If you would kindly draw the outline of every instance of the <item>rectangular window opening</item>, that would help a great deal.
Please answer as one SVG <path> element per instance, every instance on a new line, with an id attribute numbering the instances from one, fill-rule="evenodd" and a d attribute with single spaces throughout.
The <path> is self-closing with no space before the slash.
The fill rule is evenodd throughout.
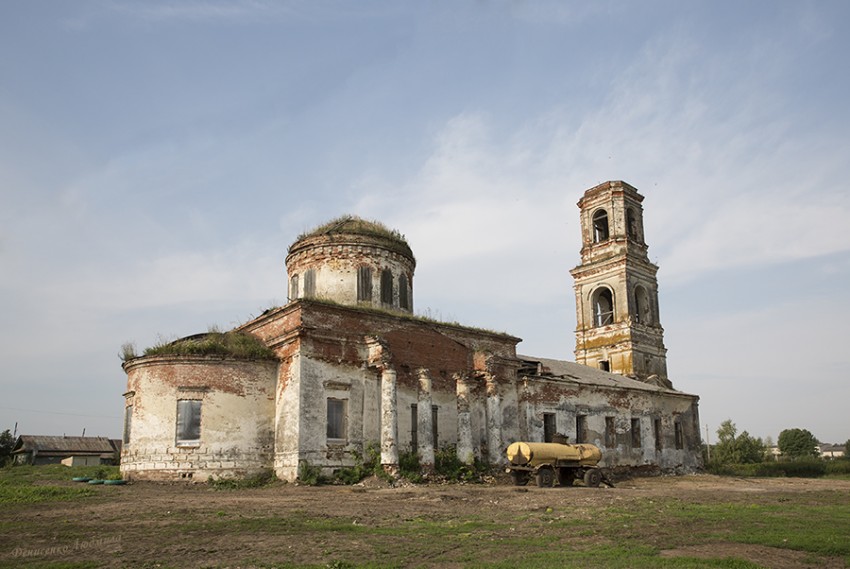
<path id="1" fill-rule="evenodd" d="M 346 401 L 342 399 L 327 398 L 327 430 L 326 435 L 328 440 L 346 440 Z"/>
<path id="2" fill-rule="evenodd" d="M 289 299 L 294 300 L 298 298 L 299 280 L 299 276 L 296 274 L 291 277 L 290 282 L 290 294 Z"/>
<path id="3" fill-rule="evenodd" d="M 196 445 L 200 443 L 201 421 L 201 400 L 177 400 L 177 424 L 176 443 L 179 445 Z"/>
<path id="4" fill-rule="evenodd" d="M 674 424 L 675 444 L 676 449 L 684 449 L 684 443 L 683 428 L 681 422 L 677 420 Z"/>
<path id="5" fill-rule="evenodd" d="M 662 426 L 661 419 L 657 418 L 653 421 L 654 436 L 655 440 L 655 447 L 657 451 L 661 451 L 663 449 L 662 432 Z"/>
<path id="6" fill-rule="evenodd" d="M 435 450 L 439 448 L 438 441 L 439 441 L 438 434 L 439 434 L 438 427 L 438 411 L 439 407 L 436 405 L 432 405 L 432 443 Z"/>
<path id="7" fill-rule="evenodd" d="M 600 360 L 599 363 L 599 369 L 606 372 L 610 371 L 610 364 L 608 360 Z"/>
<path id="8" fill-rule="evenodd" d="M 411 418 L 411 449 L 415 452 L 418 448 L 418 404 L 410 404 Z"/>
<path id="9" fill-rule="evenodd" d="M 316 293 L 315 284 L 315 269 L 308 269 L 304 274 L 304 296 L 308 298 L 314 297 Z"/>
<path id="10" fill-rule="evenodd" d="M 123 438 L 122 437 L 123 444 L 127 444 L 130 442 L 133 407 L 131 404 L 125 407 L 124 423 Z"/>
<path id="11" fill-rule="evenodd" d="M 641 422 L 639 418 L 631 418 L 631 442 L 632 448 L 641 448 L 642 444 L 641 435 Z"/>
<path id="12" fill-rule="evenodd" d="M 399 307 L 406 310 L 410 309 L 408 285 L 408 278 L 404 275 L 400 275 L 398 280 L 399 282 Z"/>
<path id="13" fill-rule="evenodd" d="M 587 442 L 587 419 L 586 415 L 576 415 L 576 443 L 583 443 Z"/>
<path id="14" fill-rule="evenodd" d="M 357 300 L 360 301 L 371 302 L 372 298 L 372 271 L 371 267 L 365 266 L 358 267 L 357 288 Z"/>
<path id="15" fill-rule="evenodd" d="M 556 417 L 554 413 L 543 413 L 543 434 L 544 442 L 553 442 L 555 435 L 557 431 L 556 426 Z"/>
<path id="16" fill-rule="evenodd" d="M 392 274 L 388 269 L 384 269 L 381 273 L 381 303 L 387 305 L 393 305 L 393 281 Z"/>
<path id="17" fill-rule="evenodd" d="M 615 424 L 615 417 L 605 417 L 605 444 L 606 448 L 611 449 L 615 448 L 617 446 Z"/>

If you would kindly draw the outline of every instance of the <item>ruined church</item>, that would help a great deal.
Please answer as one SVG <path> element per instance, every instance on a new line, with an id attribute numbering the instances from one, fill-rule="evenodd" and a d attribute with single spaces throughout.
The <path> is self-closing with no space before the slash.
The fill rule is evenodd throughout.
<path id="1" fill-rule="evenodd" d="M 495 465 L 503 463 L 505 447 L 513 441 L 550 441 L 559 434 L 575 442 L 590 442 L 602 448 L 604 467 L 646 467 L 682 473 L 701 466 L 698 396 L 676 390 L 668 377 L 658 302 L 657 267 L 649 260 L 644 235 L 642 195 L 627 183 L 612 180 L 587 190 L 579 202 L 582 235 L 581 262 L 573 271 L 577 318 L 575 362 L 517 354 L 518 337 L 419 317 L 414 314 L 414 255 L 404 237 L 380 224 L 353 217 L 339 218 L 299 237 L 287 250 L 288 301 L 231 331 L 261 344 L 266 355 L 200 353 L 186 348 L 129 358 L 122 365 L 127 375 L 121 472 L 128 479 L 176 480 L 243 476 L 272 469 L 281 480 L 295 480 L 304 461 L 329 473 L 352 464 L 368 444 L 378 445 L 385 468 L 397 466 L 400 452 L 415 450 L 424 466 L 433 465 L 436 449 L 451 448 L 467 464 L 476 459 Z M 187 347 L 204 339 L 201 334 L 174 342 Z"/>

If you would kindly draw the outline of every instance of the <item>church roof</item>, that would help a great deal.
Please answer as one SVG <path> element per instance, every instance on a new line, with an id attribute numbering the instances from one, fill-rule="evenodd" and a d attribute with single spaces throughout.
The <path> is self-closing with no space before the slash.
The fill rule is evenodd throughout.
<path id="1" fill-rule="evenodd" d="M 354 235 L 377 238 L 390 244 L 396 249 L 412 258 L 413 253 L 405 237 L 398 231 L 390 228 L 378 221 L 366 220 L 354 215 L 343 215 L 301 234 L 289 248 L 290 252 L 301 242 L 312 237 L 326 236 L 330 237 Z"/>
<path id="2" fill-rule="evenodd" d="M 617 387 L 659 393 L 674 393 L 686 395 L 682 392 L 627 377 L 622 375 L 604 371 L 574 362 L 528 356 L 518 355 L 517 358 L 529 364 L 537 364 L 537 371 L 527 374 L 542 377 L 550 377 L 554 379 L 562 379 L 585 385 L 590 385 L 606 387 Z"/>

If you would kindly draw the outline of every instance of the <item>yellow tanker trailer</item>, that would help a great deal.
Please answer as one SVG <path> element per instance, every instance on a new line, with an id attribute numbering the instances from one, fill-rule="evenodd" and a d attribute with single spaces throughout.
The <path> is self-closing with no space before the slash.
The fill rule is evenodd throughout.
<path id="1" fill-rule="evenodd" d="M 577 444 L 514 442 L 507 447 L 508 468 L 514 483 L 518 485 L 526 485 L 533 474 L 539 487 L 552 487 L 556 475 L 561 486 L 572 486 L 575 479 L 582 479 L 587 487 L 598 487 L 603 480 L 602 471 L 596 466 L 601 459 L 601 451 L 597 446 L 590 444 Z"/>

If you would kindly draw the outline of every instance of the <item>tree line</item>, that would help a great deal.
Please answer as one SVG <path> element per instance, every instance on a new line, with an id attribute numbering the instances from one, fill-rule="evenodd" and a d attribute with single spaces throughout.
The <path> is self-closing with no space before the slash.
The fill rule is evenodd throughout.
<path id="1" fill-rule="evenodd" d="M 829 469 L 820 458 L 819 440 L 807 429 L 795 428 L 785 429 L 779 435 L 777 446 L 780 454 L 777 458 L 772 451 L 773 443 L 770 438 L 765 440 L 751 436 L 746 430 L 739 434 L 736 425 L 728 419 L 721 423 L 717 431 L 717 443 L 706 447 L 706 467 L 708 471 L 720 474 L 761 475 L 787 475 L 816 476 L 833 471 L 837 474 L 845 473 L 847 464 L 836 464 Z M 850 462 L 850 457 L 845 450 L 844 463 Z M 844 444 L 846 449 L 850 449 L 850 439 Z"/>

